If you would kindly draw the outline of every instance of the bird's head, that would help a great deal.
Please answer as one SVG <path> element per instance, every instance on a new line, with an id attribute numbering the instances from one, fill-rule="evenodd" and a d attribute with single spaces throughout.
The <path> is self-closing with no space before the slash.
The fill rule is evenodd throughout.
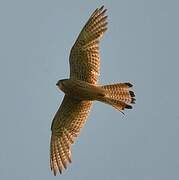
<path id="1" fill-rule="evenodd" d="M 56 87 L 57 85 L 60 89 L 64 86 L 65 82 L 64 84 L 65 80 L 66 79 L 62 79 L 60 80 L 56 83 Z"/>
<path id="2" fill-rule="evenodd" d="M 66 79 L 61 79 L 63 80 L 59 80 L 56 84 L 57 87 L 63 91 L 64 91 L 65 87 L 66 82 L 65 84 L 65 82 L 68 80 Z"/>

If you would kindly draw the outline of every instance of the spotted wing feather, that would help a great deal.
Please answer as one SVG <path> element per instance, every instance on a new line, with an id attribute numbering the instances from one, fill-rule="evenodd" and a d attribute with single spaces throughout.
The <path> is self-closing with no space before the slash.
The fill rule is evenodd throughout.
<path id="1" fill-rule="evenodd" d="M 71 146 L 78 135 L 86 120 L 91 106 L 92 101 L 81 101 L 70 98 L 66 96 L 65 96 L 62 103 L 53 120 L 51 128 L 52 132 L 50 148 L 50 163 L 51 169 L 54 173 L 55 176 L 58 170 L 61 174 L 63 170 L 67 168 L 67 164 L 71 162 Z"/>
<path id="2" fill-rule="evenodd" d="M 105 15 L 106 11 L 103 6 L 100 8 L 95 10 L 83 28 L 71 50 L 70 57 L 70 78 L 74 78 L 80 80 L 86 81 L 95 85 L 97 81 L 99 76 L 100 67 L 99 46 L 99 42 L 104 33 L 107 29 L 107 16 Z"/>

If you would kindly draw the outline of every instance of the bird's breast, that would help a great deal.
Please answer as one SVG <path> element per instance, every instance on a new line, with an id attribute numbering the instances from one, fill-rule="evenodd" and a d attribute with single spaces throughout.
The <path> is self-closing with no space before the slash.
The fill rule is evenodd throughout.
<path id="1" fill-rule="evenodd" d="M 88 83 L 84 81 L 71 79 L 68 79 L 63 82 L 63 87 L 61 89 L 65 94 L 74 98 L 82 100 L 97 100 L 101 97 L 105 96 L 105 90 L 98 86 Z"/>

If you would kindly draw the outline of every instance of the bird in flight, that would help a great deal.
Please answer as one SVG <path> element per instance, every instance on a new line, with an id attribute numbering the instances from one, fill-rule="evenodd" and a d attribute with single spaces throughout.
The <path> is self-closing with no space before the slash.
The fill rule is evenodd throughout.
<path id="1" fill-rule="evenodd" d="M 131 90 L 132 84 L 128 82 L 126 83 L 119 83 L 108 85 L 101 85 L 97 84 L 100 68 L 99 42 L 107 28 L 107 20 L 106 9 L 102 6 L 94 11 L 85 25 L 81 31 L 78 37 L 71 50 L 69 59 L 70 65 L 70 75 L 69 79 L 63 79 L 58 81 L 56 85 L 65 93 L 65 95 L 60 107 L 59 108 L 54 117 L 51 127 L 52 135 L 51 133 L 50 154 L 50 166 L 55 176 L 59 170 L 61 174 L 65 168 L 66 169 L 68 164 L 72 162 L 71 159 L 71 146 L 74 142 L 75 138 L 79 135 L 80 131 L 84 124 L 86 120 L 90 110 L 93 101 L 99 101 L 108 104 L 112 106 L 121 112 L 125 109 L 130 109 L 132 108 L 131 104 L 135 103 L 134 92 Z"/>

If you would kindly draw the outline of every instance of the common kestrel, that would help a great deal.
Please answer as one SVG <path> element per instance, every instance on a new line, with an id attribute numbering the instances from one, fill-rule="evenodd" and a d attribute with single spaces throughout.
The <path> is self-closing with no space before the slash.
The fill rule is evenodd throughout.
<path id="1" fill-rule="evenodd" d="M 71 50 L 69 59 L 70 63 L 70 78 L 68 79 L 59 80 L 56 85 L 65 93 L 64 99 L 55 116 L 52 123 L 51 128 L 52 133 L 51 137 L 50 152 L 50 163 L 51 169 L 56 176 L 58 169 L 60 173 L 67 168 L 67 164 L 71 162 L 71 146 L 74 142 L 75 138 L 79 135 L 80 131 L 84 124 L 86 120 L 90 110 L 93 101 L 97 100 L 111 105 L 115 108 L 122 112 L 125 108 L 130 109 L 132 108 L 131 104 L 135 102 L 134 95 L 133 91 L 129 89 L 133 86 L 129 83 L 119 83 L 108 85 L 98 85 L 97 82 L 99 75 L 100 66 L 99 47 L 99 42 L 107 28 L 107 21 L 106 10 L 103 5 L 101 8 L 95 10 L 92 14 L 80 33 L 76 41 Z"/>

